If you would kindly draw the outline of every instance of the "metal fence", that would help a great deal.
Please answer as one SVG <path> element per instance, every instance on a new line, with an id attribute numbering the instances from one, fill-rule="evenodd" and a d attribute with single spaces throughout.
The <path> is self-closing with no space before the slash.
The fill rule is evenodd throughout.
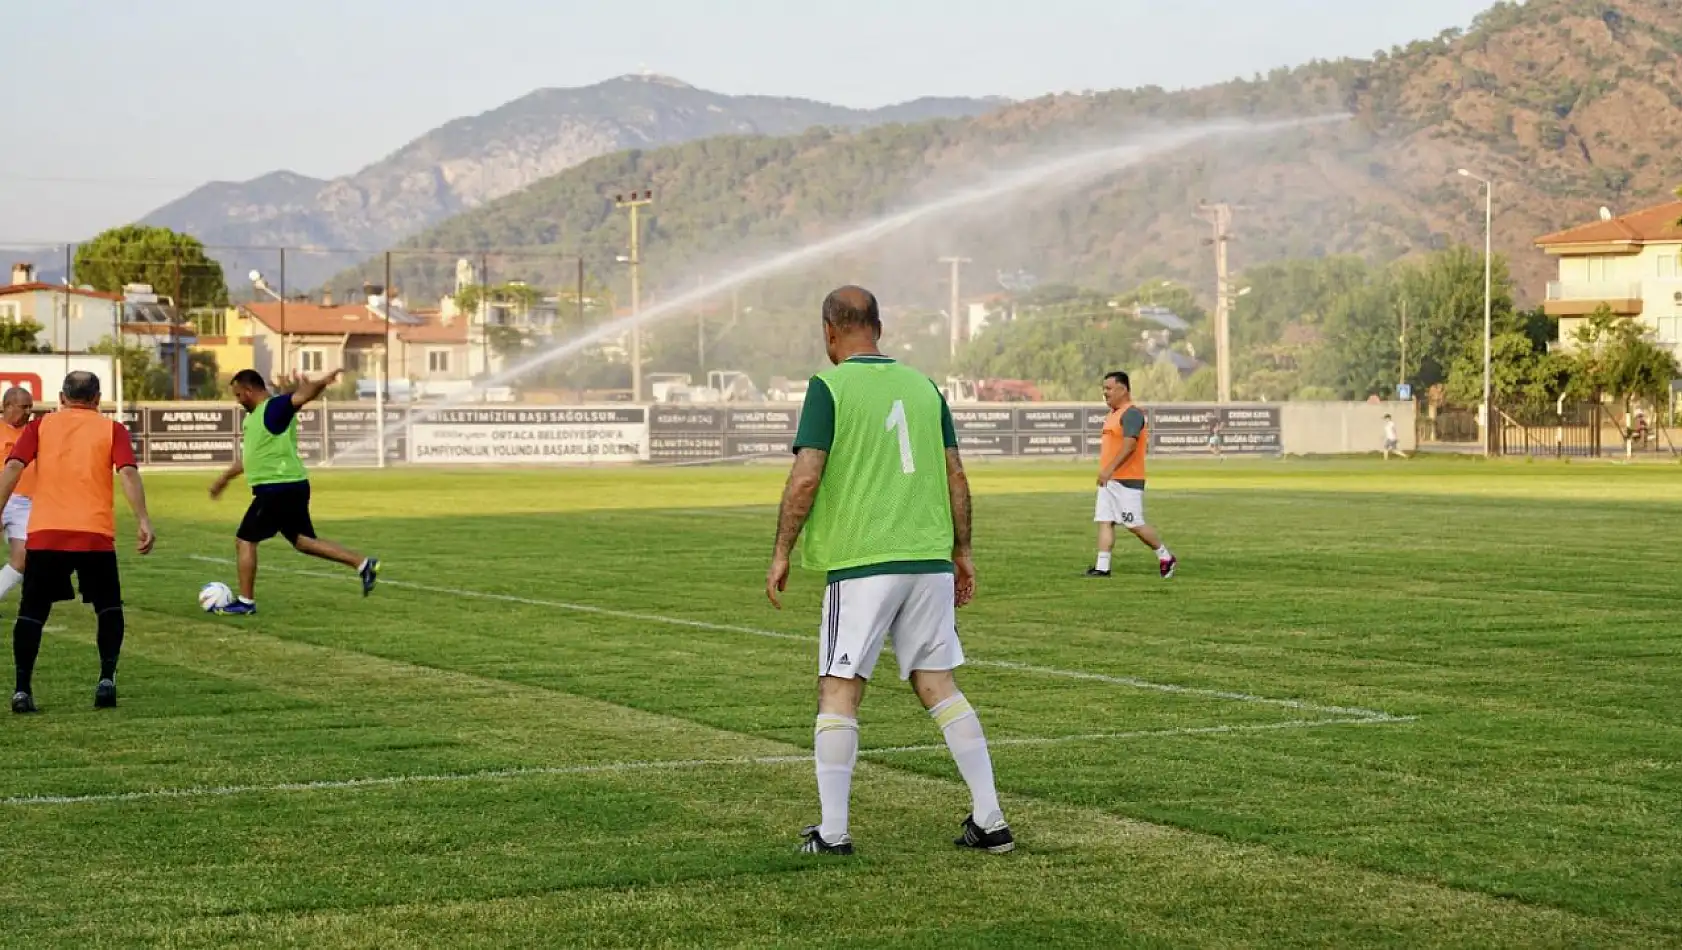
<path id="1" fill-rule="evenodd" d="M 1491 453 L 1504 456 L 1574 458 L 1600 458 L 1675 457 L 1677 451 L 1670 428 L 1641 420 L 1627 420 L 1619 413 L 1602 404 L 1585 402 L 1542 406 L 1513 406 L 1497 411 L 1497 424 L 1491 431 Z"/>

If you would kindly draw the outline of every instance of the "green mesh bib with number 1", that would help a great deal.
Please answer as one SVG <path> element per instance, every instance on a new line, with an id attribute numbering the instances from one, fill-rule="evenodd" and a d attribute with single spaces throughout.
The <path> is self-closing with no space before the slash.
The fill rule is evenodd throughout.
<path id="1" fill-rule="evenodd" d="M 802 540 L 802 560 L 807 569 L 829 571 L 897 561 L 949 560 L 952 554 L 953 534 L 942 428 L 942 399 L 930 380 L 915 370 L 894 362 L 849 361 L 819 375 L 833 396 L 835 413 L 833 442 Z"/>

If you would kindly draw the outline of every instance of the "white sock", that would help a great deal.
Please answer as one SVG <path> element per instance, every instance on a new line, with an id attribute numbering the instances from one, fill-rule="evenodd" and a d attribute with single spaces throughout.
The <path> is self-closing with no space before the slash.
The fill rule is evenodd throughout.
<path id="1" fill-rule="evenodd" d="M 255 603 L 254 598 L 249 598 L 243 595 L 239 595 L 237 598 L 238 602 L 245 604 L 252 605 Z"/>
<path id="2" fill-rule="evenodd" d="M 821 811 L 820 836 L 828 843 L 836 843 L 848 834 L 850 787 L 858 750 L 858 725 L 856 719 L 832 714 L 818 714 L 815 725 L 814 754 Z"/>
<path id="3" fill-rule="evenodd" d="M 1004 820 L 996 790 L 989 752 L 978 716 L 961 692 L 929 709 L 931 716 L 941 728 L 955 762 L 972 795 L 972 818 L 982 829 L 989 829 Z"/>
<path id="4" fill-rule="evenodd" d="M 357 568 L 357 572 L 360 573 L 365 570 L 368 566 L 370 559 L 365 558 Z"/>
<path id="5" fill-rule="evenodd" d="M 1166 545 L 1164 544 L 1155 549 L 1159 561 L 1166 561 L 1171 560 L 1173 556 Z"/>
<path id="6" fill-rule="evenodd" d="M 23 574 L 7 563 L 0 570 L 0 600 L 5 597 L 23 580 Z"/>
<path id="7" fill-rule="evenodd" d="M 1111 567 L 1111 552 L 1100 552 L 1097 554 L 1096 569 L 1103 571 L 1108 571 Z"/>

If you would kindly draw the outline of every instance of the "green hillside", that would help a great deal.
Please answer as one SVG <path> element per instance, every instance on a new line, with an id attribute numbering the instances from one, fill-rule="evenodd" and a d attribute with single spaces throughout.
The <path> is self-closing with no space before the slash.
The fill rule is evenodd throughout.
<path id="1" fill-rule="evenodd" d="M 1663 198 L 1682 175 L 1682 6 L 1671 0 L 1534 0 L 1492 8 L 1465 34 L 1456 31 L 1357 61 L 1323 62 L 1194 91 L 1137 90 L 1041 98 L 977 118 L 775 138 L 717 138 L 670 148 L 607 155 L 441 224 L 406 243 L 398 257 L 400 284 L 418 296 L 441 290 L 455 258 L 405 253 L 420 249 L 524 251 L 555 255 L 550 261 L 511 255 L 492 266 L 503 276 L 548 283 L 569 279 L 572 266 L 559 260 L 582 251 L 593 275 L 624 288 L 611 260 L 627 245 L 627 220 L 610 205 L 615 191 L 646 187 L 657 193 L 645 237 L 648 285 L 653 295 L 734 261 L 840 231 L 845 226 L 1041 155 L 1122 138 L 1131 130 L 1208 118 L 1301 116 L 1348 109 L 1352 121 L 1243 146 L 1193 149 L 1071 194 L 1047 194 L 920 229 L 795 281 L 804 290 L 846 274 L 865 275 L 903 302 L 936 305 L 945 299 L 934 257 L 955 252 L 974 259 L 972 287 L 988 290 L 994 269 L 1025 269 L 1043 278 L 1114 288 L 1157 275 L 1208 285 L 1213 280 L 1206 225 L 1191 213 L 1200 197 L 1237 204 L 1232 257 L 1237 268 L 1292 257 L 1351 252 L 1377 261 L 1481 236 L 1482 209 L 1475 185 L 1453 174 L 1464 165 L 1497 179 L 1496 246 L 1511 257 L 1520 300 L 1537 298 L 1548 265 L 1529 243 L 1537 234 L 1593 216 L 1602 204 L 1622 210 Z"/>

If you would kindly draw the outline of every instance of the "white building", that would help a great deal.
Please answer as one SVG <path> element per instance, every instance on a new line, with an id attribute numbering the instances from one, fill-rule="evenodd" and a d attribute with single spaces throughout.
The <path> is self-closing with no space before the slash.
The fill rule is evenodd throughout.
<path id="1" fill-rule="evenodd" d="M 1682 357 L 1682 223 L 1682 201 L 1675 201 L 1620 216 L 1603 215 L 1601 220 L 1537 238 L 1536 245 L 1559 261 L 1558 280 L 1548 283 L 1544 311 L 1559 320 L 1562 345 L 1568 348 L 1584 319 L 1605 305 L 1615 315 L 1636 319 L 1652 330 L 1655 342 Z"/>

